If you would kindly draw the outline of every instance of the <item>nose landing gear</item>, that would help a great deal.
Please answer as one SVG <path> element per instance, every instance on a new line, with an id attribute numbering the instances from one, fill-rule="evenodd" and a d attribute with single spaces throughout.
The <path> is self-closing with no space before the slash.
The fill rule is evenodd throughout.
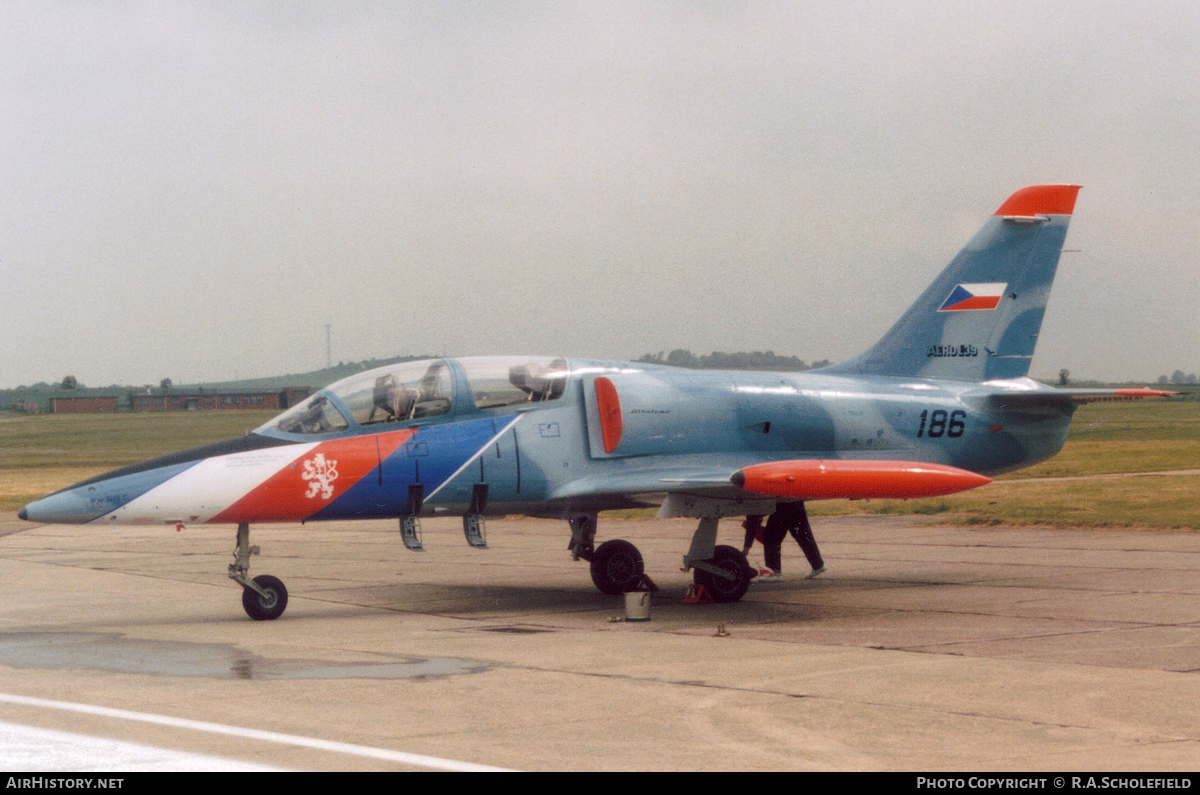
<path id="1" fill-rule="evenodd" d="M 244 587 L 242 601 L 245 611 L 254 620 L 272 620 L 279 617 L 286 609 L 288 594 L 285 586 L 278 578 L 268 575 L 260 575 L 252 581 L 258 588 Z"/>
<path id="2" fill-rule="evenodd" d="M 272 575 L 263 575 L 250 579 L 248 575 L 250 556 L 259 554 L 259 547 L 249 545 L 249 524 L 240 523 L 237 532 L 237 544 L 234 554 L 235 562 L 229 565 L 229 577 L 243 586 L 243 606 L 249 617 L 255 620 L 274 620 L 283 614 L 288 602 L 288 593 L 282 581 Z"/>

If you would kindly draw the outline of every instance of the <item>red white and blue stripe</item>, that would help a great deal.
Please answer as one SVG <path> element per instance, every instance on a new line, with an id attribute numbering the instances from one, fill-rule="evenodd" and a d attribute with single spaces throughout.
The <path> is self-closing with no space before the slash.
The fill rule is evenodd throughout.
<path id="1" fill-rule="evenodd" d="M 426 488 L 427 500 L 452 503 L 458 498 L 443 489 L 457 478 L 480 477 L 474 470 L 464 471 L 516 424 L 521 414 L 309 442 L 286 443 L 197 459 L 84 482 L 26 507 L 29 518 L 36 521 L 109 523 L 118 524 L 285 522 L 398 516 L 403 512 L 410 484 L 421 484 Z"/>

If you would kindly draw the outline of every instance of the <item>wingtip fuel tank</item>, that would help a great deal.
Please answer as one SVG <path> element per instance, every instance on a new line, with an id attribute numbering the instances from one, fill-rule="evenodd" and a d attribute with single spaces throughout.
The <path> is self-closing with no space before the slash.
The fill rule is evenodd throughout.
<path id="1" fill-rule="evenodd" d="M 991 482 L 990 478 L 960 468 L 939 464 L 897 460 L 791 460 L 756 464 L 740 470 L 730 477 L 735 486 L 753 493 L 783 498 L 806 500 L 835 499 L 910 499 L 943 496 L 979 487 Z"/>

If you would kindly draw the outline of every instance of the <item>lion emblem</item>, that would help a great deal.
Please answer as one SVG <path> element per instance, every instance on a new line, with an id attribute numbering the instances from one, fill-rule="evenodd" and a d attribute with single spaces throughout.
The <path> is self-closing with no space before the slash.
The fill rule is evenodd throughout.
<path id="1" fill-rule="evenodd" d="M 304 462 L 304 467 L 301 477 L 310 483 L 304 497 L 312 499 L 319 494 L 321 499 L 328 500 L 333 496 L 333 482 L 338 478 L 337 461 L 327 459 L 323 453 L 317 453 L 313 458 Z"/>

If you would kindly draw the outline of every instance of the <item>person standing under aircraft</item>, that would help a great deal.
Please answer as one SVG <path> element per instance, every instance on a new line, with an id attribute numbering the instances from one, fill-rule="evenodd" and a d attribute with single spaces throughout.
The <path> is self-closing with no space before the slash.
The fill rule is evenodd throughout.
<path id="1" fill-rule="evenodd" d="M 763 515 L 748 515 L 741 525 L 745 531 L 744 544 L 742 549 L 743 555 L 748 556 L 756 540 L 763 544 L 763 530 L 762 525 L 763 519 Z"/>
<path id="2" fill-rule="evenodd" d="M 803 502 L 779 503 L 774 514 L 767 520 L 766 527 L 762 526 L 762 516 L 748 516 L 742 525 L 746 531 L 742 554 L 748 554 L 756 538 L 763 545 L 765 564 L 769 573 L 764 572 L 768 577 L 781 576 L 781 550 L 784 537 L 789 533 L 794 537 L 813 570 L 804 579 L 811 579 L 825 572 L 823 560 L 812 531 Z"/>

